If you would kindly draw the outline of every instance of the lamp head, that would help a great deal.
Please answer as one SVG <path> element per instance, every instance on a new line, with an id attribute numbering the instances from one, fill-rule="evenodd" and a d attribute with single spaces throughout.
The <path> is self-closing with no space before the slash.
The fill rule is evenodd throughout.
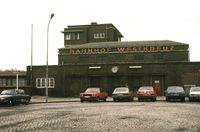
<path id="1" fill-rule="evenodd" d="M 51 14 L 50 18 L 51 20 L 54 16 L 54 14 Z"/>

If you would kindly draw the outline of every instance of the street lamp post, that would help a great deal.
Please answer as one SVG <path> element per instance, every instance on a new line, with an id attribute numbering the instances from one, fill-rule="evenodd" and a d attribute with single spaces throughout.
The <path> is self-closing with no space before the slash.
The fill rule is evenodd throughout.
<path id="1" fill-rule="evenodd" d="M 46 85 L 45 83 L 46 87 L 46 104 L 48 101 L 48 91 L 49 83 L 48 70 L 48 45 L 49 31 L 49 27 L 51 20 L 54 16 L 54 14 L 51 14 L 50 19 L 48 23 L 47 32 L 47 45 L 46 58 Z"/>
<path id="2" fill-rule="evenodd" d="M 18 82 L 18 69 L 16 72 L 16 89 L 18 90 L 19 85 Z"/>

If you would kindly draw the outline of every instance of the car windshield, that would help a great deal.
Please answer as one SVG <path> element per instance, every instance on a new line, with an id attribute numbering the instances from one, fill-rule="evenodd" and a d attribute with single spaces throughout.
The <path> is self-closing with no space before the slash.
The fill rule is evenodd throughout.
<path id="1" fill-rule="evenodd" d="M 153 87 L 141 87 L 140 86 L 139 91 L 153 91 Z"/>
<path id="2" fill-rule="evenodd" d="M 5 90 L 1 92 L 1 95 L 10 95 L 15 94 L 15 90 Z"/>
<path id="3" fill-rule="evenodd" d="M 196 91 L 194 92 L 199 91 L 200 91 L 200 87 L 192 87 L 190 91 Z"/>
<path id="4" fill-rule="evenodd" d="M 98 88 L 89 88 L 84 92 L 88 93 L 95 92 L 100 92 L 100 89 Z"/>
<path id="5" fill-rule="evenodd" d="M 128 92 L 129 90 L 129 89 L 125 87 L 120 87 L 122 88 L 115 88 L 114 92 Z"/>
<path id="6" fill-rule="evenodd" d="M 168 87 L 167 91 L 170 92 L 184 92 L 183 88 L 181 87 Z"/>

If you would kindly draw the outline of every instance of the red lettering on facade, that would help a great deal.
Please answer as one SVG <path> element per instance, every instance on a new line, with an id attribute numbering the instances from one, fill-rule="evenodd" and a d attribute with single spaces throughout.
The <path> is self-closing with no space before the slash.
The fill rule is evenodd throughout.
<path id="1" fill-rule="evenodd" d="M 117 51 L 120 52 L 124 52 L 125 50 L 125 48 L 117 48 Z"/>
<path id="2" fill-rule="evenodd" d="M 93 50 L 94 52 L 95 53 L 99 53 L 99 51 L 100 53 L 99 48 L 97 48 Z"/>
<path id="3" fill-rule="evenodd" d="M 69 49 L 68 52 L 70 54 L 94 54 L 109 53 L 118 52 L 116 53 L 121 53 L 138 52 L 154 52 L 169 51 L 173 51 L 175 48 L 175 46 L 145 46 L 143 47 L 125 47 L 109 48 L 88 48 L 84 49 L 86 48 L 80 49 Z"/>
<path id="4" fill-rule="evenodd" d="M 87 49 L 82 49 L 82 53 L 85 54 L 87 53 Z"/>
<path id="5" fill-rule="evenodd" d="M 162 49 L 164 51 L 168 51 L 168 47 L 167 46 L 163 46 Z"/>
<path id="6" fill-rule="evenodd" d="M 170 46 L 170 51 L 174 50 L 174 46 Z"/>
<path id="7" fill-rule="evenodd" d="M 100 51 L 101 53 L 105 53 L 106 51 L 106 49 L 105 48 L 101 48 Z"/>
<path id="8" fill-rule="evenodd" d="M 93 49 L 88 49 L 88 54 L 92 54 L 93 53 Z"/>
<path id="9" fill-rule="evenodd" d="M 70 54 L 74 54 L 75 53 L 73 49 L 70 49 Z"/>
<path id="10" fill-rule="evenodd" d="M 148 52 L 149 51 L 147 47 L 143 47 L 143 50 L 144 52 Z"/>
<path id="11" fill-rule="evenodd" d="M 155 47 L 150 47 L 150 52 L 154 52 L 155 51 Z"/>
<path id="12" fill-rule="evenodd" d="M 75 52 L 75 54 L 80 54 L 81 52 L 78 48 Z"/>

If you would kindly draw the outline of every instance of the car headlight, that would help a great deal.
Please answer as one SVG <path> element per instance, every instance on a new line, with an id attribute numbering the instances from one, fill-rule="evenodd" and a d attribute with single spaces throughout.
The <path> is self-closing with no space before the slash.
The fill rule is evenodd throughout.
<path id="1" fill-rule="evenodd" d="M 0 98 L 0 100 L 8 100 L 8 98 Z"/>

